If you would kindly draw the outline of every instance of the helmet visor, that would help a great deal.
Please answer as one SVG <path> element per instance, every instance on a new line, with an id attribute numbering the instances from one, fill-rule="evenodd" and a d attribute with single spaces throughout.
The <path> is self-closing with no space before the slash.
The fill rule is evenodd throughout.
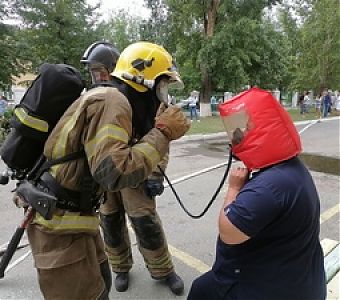
<path id="1" fill-rule="evenodd" d="M 178 69 L 175 63 L 173 62 L 172 61 L 172 66 L 167 70 L 170 71 L 166 74 L 169 76 L 169 84 L 171 89 L 174 89 L 181 90 L 184 88 L 184 84 L 179 74 Z"/>
<path id="2" fill-rule="evenodd" d="M 169 79 L 165 77 L 158 82 L 158 83 L 156 87 L 156 95 L 158 99 L 162 102 L 166 104 L 168 104 L 169 92 L 168 93 L 169 87 Z"/>
<path id="3" fill-rule="evenodd" d="M 110 81 L 110 76 L 108 71 L 104 66 L 95 64 L 92 64 L 88 66 L 89 71 L 91 76 L 92 84 L 98 84 L 102 82 L 105 82 Z"/>
<path id="4" fill-rule="evenodd" d="M 170 90 L 171 89 L 182 90 L 184 88 L 184 84 L 179 75 L 177 72 L 171 72 L 173 73 L 169 74 L 169 79 L 168 81 Z"/>
<path id="5" fill-rule="evenodd" d="M 241 143 L 243 139 L 249 130 L 250 130 L 249 125 L 250 124 L 249 119 L 249 115 L 245 112 L 247 111 L 239 111 L 224 117 L 223 116 L 222 120 L 226 130 L 227 134 L 227 135 L 233 146 Z"/>

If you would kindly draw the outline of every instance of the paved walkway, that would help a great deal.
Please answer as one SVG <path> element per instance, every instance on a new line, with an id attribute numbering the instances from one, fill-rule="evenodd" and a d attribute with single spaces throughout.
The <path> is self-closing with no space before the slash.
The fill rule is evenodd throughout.
<path id="1" fill-rule="evenodd" d="M 223 138 L 226 138 L 227 136 L 226 132 L 218 132 L 220 133 L 202 134 L 186 135 L 181 138 L 178 140 L 173 141 L 173 143 L 178 143 L 190 141 L 201 140 L 211 140 Z M 336 116 L 334 117 L 330 117 L 325 119 L 317 120 L 306 120 L 294 122 L 296 126 L 306 125 L 306 127 L 304 127 L 302 132 L 298 132 L 301 134 L 302 133 L 310 127 L 320 122 L 326 122 L 334 120 L 340 120 L 340 116 Z"/>

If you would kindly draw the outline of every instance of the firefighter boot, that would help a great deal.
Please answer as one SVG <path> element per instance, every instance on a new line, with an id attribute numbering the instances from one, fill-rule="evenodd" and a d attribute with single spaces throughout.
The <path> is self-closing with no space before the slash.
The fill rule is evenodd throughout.
<path id="1" fill-rule="evenodd" d="M 128 289 L 129 281 L 129 276 L 128 272 L 119 272 L 121 273 L 117 273 L 115 280 L 115 289 L 119 292 L 124 292 Z"/>
<path id="2" fill-rule="evenodd" d="M 168 286 L 172 292 L 176 295 L 180 295 L 183 293 L 184 289 L 184 283 L 182 279 L 174 272 L 171 272 L 170 274 L 166 276 L 165 281 Z"/>

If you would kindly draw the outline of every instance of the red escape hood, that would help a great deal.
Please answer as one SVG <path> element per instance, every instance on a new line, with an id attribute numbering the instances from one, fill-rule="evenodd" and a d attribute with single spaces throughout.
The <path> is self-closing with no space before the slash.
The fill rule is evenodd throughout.
<path id="1" fill-rule="evenodd" d="M 251 170 L 260 169 L 270 165 L 275 164 L 293 157 L 301 152 L 301 143 L 299 135 L 289 115 L 271 93 L 257 88 L 252 88 L 219 105 L 220 115 L 225 126 L 228 135 L 231 141 L 236 128 L 241 135 L 240 143 L 232 145 L 232 152 Z"/>

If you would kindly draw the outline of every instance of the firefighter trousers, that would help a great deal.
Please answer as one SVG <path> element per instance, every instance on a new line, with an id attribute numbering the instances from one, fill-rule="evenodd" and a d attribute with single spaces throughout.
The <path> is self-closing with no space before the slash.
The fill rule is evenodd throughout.
<path id="1" fill-rule="evenodd" d="M 135 233 L 139 250 L 143 257 L 145 264 L 153 279 L 162 279 L 172 272 L 174 268 L 161 222 L 156 210 L 155 198 L 149 198 L 144 192 L 142 185 L 137 188 L 128 188 L 124 189 L 119 192 L 107 192 L 105 203 L 100 207 L 101 225 L 103 230 L 106 253 L 113 272 L 127 272 L 131 269 L 133 262 L 131 246 L 125 214 L 128 216 L 131 226 Z"/>
<path id="2" fill-rule="evenodd" d="M 31 223 L 28 227 L 27 232 L 35 264 L 37 270 L 40 289 L 45 299 L 50 300 L 78 299 L 91 300 L 107 300 L 112 281 L 109 265 L 104 250 L 104 245 L 101 237 L 99 231 L 91 233 L 64 233 L 62 234 L 47 230 L 43 226 Z"/>

